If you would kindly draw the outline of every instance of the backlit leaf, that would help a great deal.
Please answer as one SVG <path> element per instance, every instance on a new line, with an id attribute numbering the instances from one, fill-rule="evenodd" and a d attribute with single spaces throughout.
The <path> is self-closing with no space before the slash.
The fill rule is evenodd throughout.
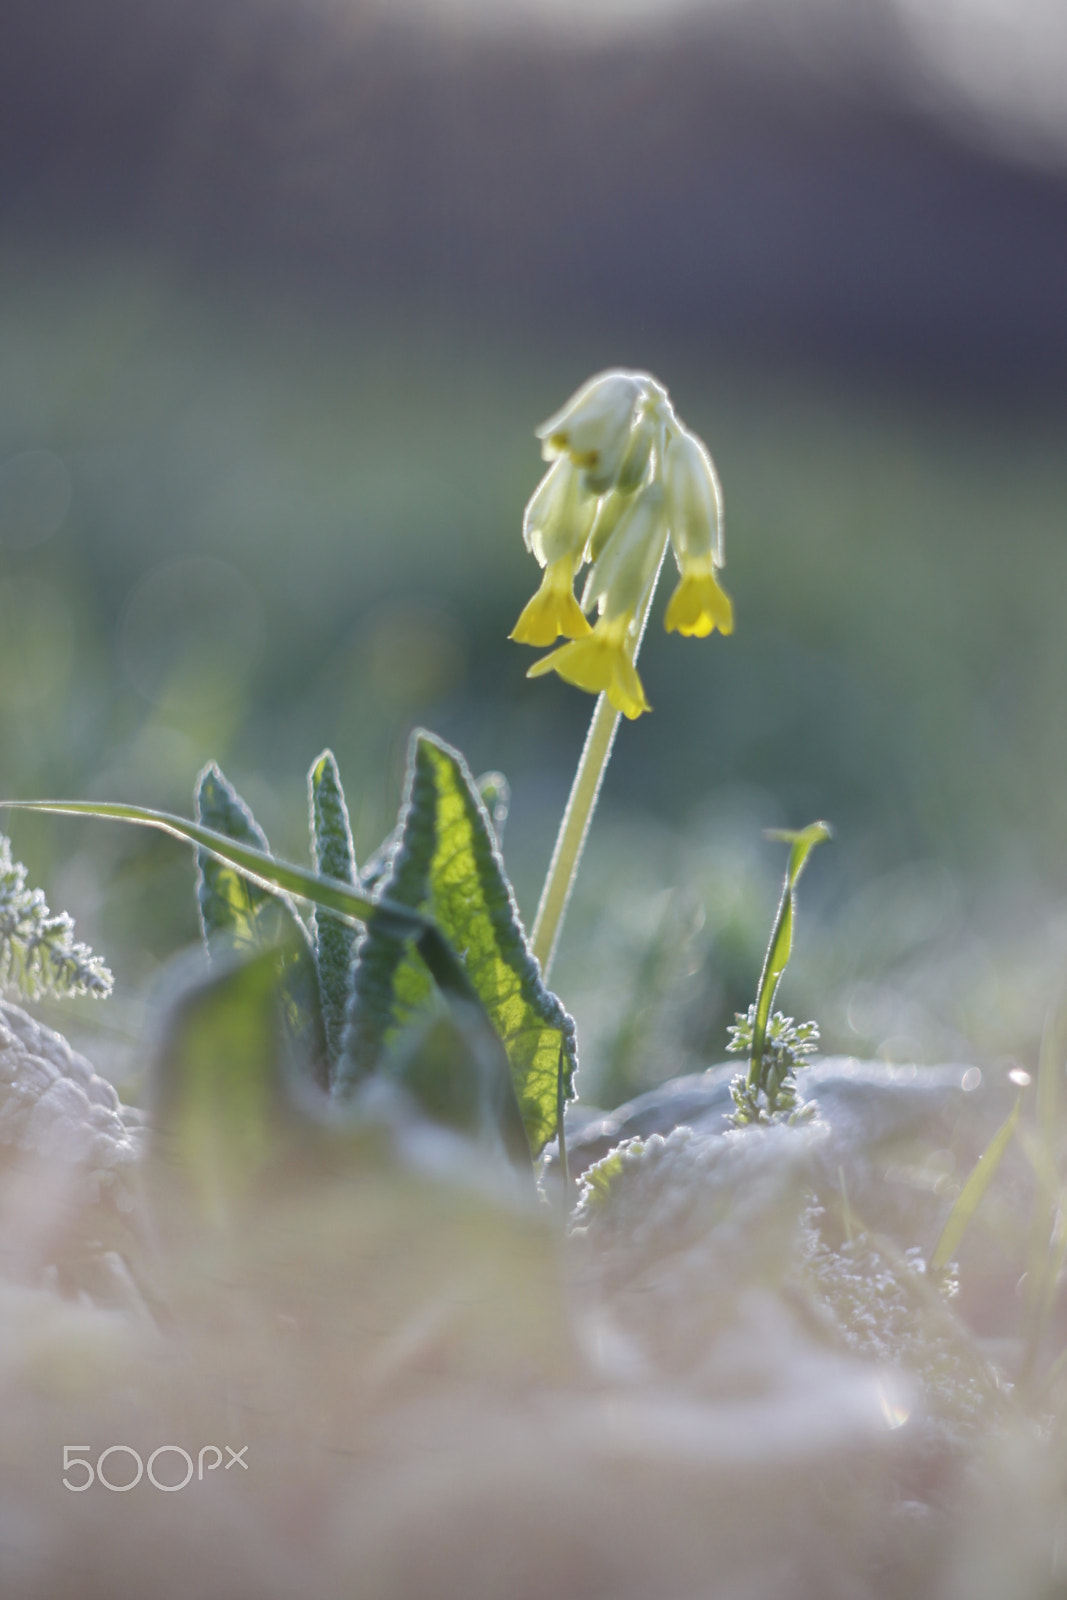
<path id="1" fill-rule="evenodd" d="M 358 881 L 349 818 L 335 758 L 325 749 L 309 771 L 309 808 L 313 859 L 317 872 L 350 884 Z M 315 908 L 311 918 L 324 1026 L 331 1065 L 340 1057 L 357 937 L 356 930 L 333 913 Z"/>
<path id="2" fill-rule="evenodd" d="M 291 1036 L 312 1077 L 324 1088 L 328 1087 L 328 1055 L 316 965 L 307 931 L 288 896 L 263 885 L 202 850 L 198 852 L 198 898 L 204 935 L 214 960 L 222 949 L 246 952 L 280 947 L 277 963 L 286 1020 Z M 269 844 L 251 811 L 214 762 L 202 770 L 196 789 L 197 818 L 202 824 L 269 854 Z"/>
<path id="3" fill-rule="evenodd" d="M 429 914 L 464 962 L 467 975 L 506 1050 L 514 1092 L 533 1154 L 538 1153 L 556 1130 L 559 1058 L 563 1045 L 565 1094 L 571 1095 L 576 1053 L 573 1022 L 556 997 L 545 988 L 525 936 L 489 817 L 462 757 L 424 731 L 413 737 L 401 836 L 381 885 L 386 898 Z M 431 991 L 425 966 L 386 925 L 371 926 L 359 950 L 349 1028 L 338 1083 L 350 1087 L 373 1068 L 400 1028 L 430 1002 Z"/>

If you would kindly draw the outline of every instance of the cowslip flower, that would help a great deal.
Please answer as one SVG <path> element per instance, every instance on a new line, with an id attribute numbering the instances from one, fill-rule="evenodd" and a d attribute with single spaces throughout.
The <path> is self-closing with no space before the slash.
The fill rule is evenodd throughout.
<path id="1" fill-rule="evenodd" d="M 585 491 L 579 472 L 567 456 L 560 456 L 545 476 L 526 508 L 523 525 L 524 542 L 546 572 L 539 589 L 523 611 L 510 637 L 519 642 L 540 646 L 552 644 L 560 633 L 574 640 L 592 631 L 573 595 L 574 575 L 583 562 L 597 507 L 597 498 Z"/>
<path id="2" fill-rule="evenodd" d="M 665 620 L 666 631 L 676 630 L 687 636 L 705 637 L 717 627 L 726 636 L 733 631 L 732 603 L 716 581 L 715 572 L 723 563 L 722 512 L 721 488 L 710 456 L 700 439 L 681 429 L 670 437 L 665 449 L 664 476 L 670 537 L 681 579 L 669 603 Z"/>
<path id="3" fill-rule="evenodd" d="M 644 597 L 654 582 L 663 554 L 667 533 L 663 517 L 663 491 L 654 484 L 641 496 L 633 496 L 603 547 L 588 576 L 582 600 L 583 611 L 596 603 L 601 615 L 588 637 L 578 638 L 533 665 L 527 676 L 536 677 L 553 670 L 571 684 L 591 692 L 606 692 L 613 706 L 632 720 L 650 708 L 633 660 L 632 628 Z"/>
<path id="4" fill-rule="evenodd" d="M 562 409 L 536 430 L 546 461 L 566 454 L 584 472 L 586 486 L 595 493 L 602 493 L 617 482 L 636 419 L 642 418 L 657 400 L 666 398 L 666 392 L 655 380 L 644 374 L 619 370 L 602 374 L 583 385 Z"/>
<path id="5" fill-rule="evenodd" d="M 591 379 L 539 430 L 544 458 L 553 463 L 531 500 L 524 519 L 524 539 L 546 572 L 539 591 L 524 610 L 511 637 L 534 645 L 552 644 L 561 633 L 569 640 L 529 668 L 531 678 L 552 671 L 587 692 L 605 693 L 614 708 L 632 720 L 650 708 L 634 662 L 668 539 L 682 580 L 668 604 L 666 629 L 697 637 L 733 631 L 732 604 L 715 577 L 723 562 L 721 494 L 710 454 L 677 418 L 665 388 L 648 374 L 618 370 Z M 573 577 L 588 560 L 592 564 L 579 605 L 573 594 Z M 599 616 L 591 629 L 584 614 L 595 606 Z"/>

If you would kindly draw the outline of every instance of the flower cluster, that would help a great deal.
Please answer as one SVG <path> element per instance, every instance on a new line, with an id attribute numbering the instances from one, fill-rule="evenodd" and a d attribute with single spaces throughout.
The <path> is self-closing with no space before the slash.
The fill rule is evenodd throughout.
<path id="1" fill-rule="evenodd" d="M 522 643 L 548 647 L 562 634 L 569 641 L 530 667 L 531 678 L 554 670 L 567 681 L 592 693 L 605 692 L 613 706 L 632 720 L 650 708 L 633 661 L 668 539 L 681 575 L 664 619 L 667 630 L 698 637 L 733 631 L 732 604 L 715 577 L 723 562 L 721 491 L 711 458 L 703 443 L 678 420 L 665 388 L 648 374 L 613 369 L 590 380 L 538 431 L 544 458 L 552 463 L 525 510 L 523 540 L 545 570 L 540 589 L 523 611 L 510 637 Z M 580 602 L 574 598 L 574 579 L 585 563 L 591 563 Z M 598 619 L 593 627 L 585 616 L 595 605 Z"/>

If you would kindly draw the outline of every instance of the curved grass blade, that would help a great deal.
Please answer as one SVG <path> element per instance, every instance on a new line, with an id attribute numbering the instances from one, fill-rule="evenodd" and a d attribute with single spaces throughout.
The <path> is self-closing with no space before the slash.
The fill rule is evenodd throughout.
<path id="1" fill-rule="evenodd" d="M 931 1271 L 939 1271 L 946 1267 L 953 1258 L 981 1201 L 1005 1154 L 1018 1123 L 1022 1106 L 1022 1094 L 1020 1093 L 1009 1116 L 992 1137 L 963 1186 L 950 1212 L 929 1262 Z"/>
<path id="2" fill-rule="evenodd" d="M 178 816 L 134 805 L 89 801 L 8 801 L 0 801 L 1 808 L 15 809 L 125 821 L 152 828 L 209 851 L 215 858 L 241 870 L 247 876 L 264 887 L 282 890 L 362 924 L 372 917 L 382 917 L 396 924 L 408 937 L 416 937 L 430 925 L 429 919 L 408 907 L 385 900 L 373 901 L 354 887 L 299 866 L 281 861 L 261 849 L 241 843 L 213 829 Z"/>
<path id="3" fill-rule="evenodd" d="M 317 872 L 351 885 L 358 880 L 349 818 L 335 757 L 326 749 L 313 764 L 308 775 L 310 827 L 313 860 Z M 314 908 L 312 922 L 316 965 L 331 1073 L 340 1057 L 357 940 L 356 930 L 329 912 Z"/>
<path id="4" fill-rule="evenodd" d="M 464 961 L 466 973 L 507 1052 L 512 1082 L 531 1150 L 536 1156 L 556 1130 L 560 1049 L 564 1059 L 564 1097 L 571 1096 L 576 1054 L 573 1020 L 543 983 L 526 938 L 489 818 L 462 756 L 422 730 L 413 736 L 401 837 L 382 885 L 387 896 L 428 913 Z M 387 926 L 372 926 L 359 949 L 346 1049 L 339 1071 L 339 1084 L 349 1087 L 374 1067 L 384 1047 L 430 997 L 426 974 Z"/>

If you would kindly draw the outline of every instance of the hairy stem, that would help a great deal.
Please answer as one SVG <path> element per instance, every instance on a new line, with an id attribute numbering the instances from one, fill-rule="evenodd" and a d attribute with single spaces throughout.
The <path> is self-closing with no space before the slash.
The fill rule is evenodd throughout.
<path id="1" fill-rule="evenodd" d="M 605 773 L 611 754 L 621 714 L 612 707 L 605 694 L 601 693 L 598 698 L 558 834 L 537 911 L 531 936 L 532 949 L 547 980 L 556 951 L 564 917 Z M 649 588 L 639 619 L 631 659 L 636 663 L 666 551 L 666 542 L 656 574 Z"/>
<path id="2" fill-rule="evenodd" d="M 532 931 L 532 949 L 547 979 L 555 954 L 564 916 L 621 716 L 609 703 L 606 694 L 601 693 L 598 698 L 556 842 Z"/>

